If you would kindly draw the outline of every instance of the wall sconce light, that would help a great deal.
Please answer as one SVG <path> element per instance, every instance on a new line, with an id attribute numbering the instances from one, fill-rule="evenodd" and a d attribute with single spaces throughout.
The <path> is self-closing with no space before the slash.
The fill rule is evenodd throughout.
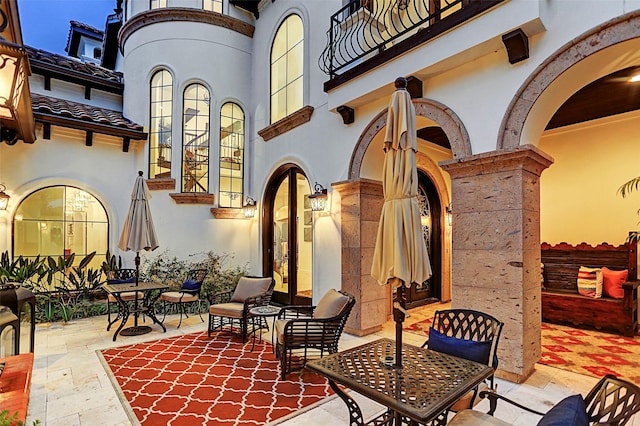
<path id="1" fill-rule="evenodd" d="M 245 200 L 245 203 L 243 207 L 245 218 L 251 218 L 255 217 L 256 211 L 257 209 L 256 202 L 252 197 L 248 196 L 247 196 Z"/>
<path id="2" fill-rule="evenodd" d="M 9 202 L 10 196 L 4 192 L 6 190 L 6 186 L 4 184 L 0 184 L 0 210 L 6 210 Z"/>
<path id="3" fill-rule="evenodd" d="M 328 199 L 327 190 L 323 186 L 316 182 L 314 186 L 314 193 L 308 196 L 311 204 L 311 210 L 315 212 L 324 211 L 326 207 L 327 197 Z"/>
<path id="4" fill-rule="evenodd" d="M 447 216 L 448 223 L 451 228 L 452 224 L 452 205 L 451 203 L 445 207 L 445 211 Z"/>
<path id="5" fill-rule="evenodd" d="M 32 112 L 23 110 L 22 93 L 30 71 L 28 56 L 24 48 L 18 44 L 12 43 L 0 36 L 0 121 L 2 121 L 0 133 L 0 139 L 10 145 L 15 144 L 21 137 L 29 142 L 33 142 L 31 135 L 32 131 L 22 127 L 30 127 L 25 121 L 31 121 L 24 115 Z M 31 104 L 27 107 L 31 110 Z"/>
<path id="6" fill-rule="evenodd" d="M 504 35 L 501 37 L 507 51 L 509 63 L 514 64 L 529 58 L 529 50 L 528 37 L 521 28 L 518 28 Z"/>

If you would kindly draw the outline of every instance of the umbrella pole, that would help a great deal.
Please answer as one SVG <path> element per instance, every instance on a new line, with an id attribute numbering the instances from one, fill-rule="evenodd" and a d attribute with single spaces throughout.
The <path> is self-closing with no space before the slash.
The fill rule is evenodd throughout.
<path id="1" fill-rule="evenodd" d="M 393 314 L 396 325 L 396 369 L 402 369 L 402 332 L 406 309 L 405 290 L 404 283 L 400 281 L 400 285 L 396 291 L 396 300 L 394 304 Z"/>
<path id="2" fill-rule="evenodd" d="M 138 293 L 136 289 L 135 294 L 135 302 L 134 323 L 134 327 L 138 328 Z M 136 287 L 138 287 L 139 283 L 139 273 L 140 259 L 139 252 L 136 252 L 135 262 L 136 272 Z"/>

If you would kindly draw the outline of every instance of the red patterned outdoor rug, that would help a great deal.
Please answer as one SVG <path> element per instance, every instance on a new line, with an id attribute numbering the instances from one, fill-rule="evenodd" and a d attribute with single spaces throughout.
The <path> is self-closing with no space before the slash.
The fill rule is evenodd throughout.
<path id="1" fill-rule="evenodd" d="M 631 338 L 595 331 L 578 329 L 561 325 L 542 323 L 542 353 L 539 363 L 582 374 L 601 377 L 607 374 L 612 374 L 640 385 L 640 337 Z M 431 325 L 431 319 L 404 326 L 404 331 L 428 337 L 428 330 Z"/>
<path id="2" fill-rule="evenodd" d="M 251 343 L 243 344 L 240 339 L 228 334 L 218 333 L 209 338 L 207 332 L 203 332 L 99 351 L 105 362 L 107 372 L 113 373 L 112 382 L 121 389 L 125 408 L 129 405 L 134 415 L 142 425 L 263 425 L 311 406 L 333 394 L 325 378 L 304 370 L 287 375 L 287 381 L 281 381 L 279 364 L 268 342 L 256 342 L 255 350 L 251 352 Z"/>
<path id="3" fill-rule="evenodd" d="M 539 363 L 597 377 L 612 374 L 640 385 L 640 337 L 633 338 L 587 330 L 583 330 L 560 325 L 542 323 L 542 353 Z"/>

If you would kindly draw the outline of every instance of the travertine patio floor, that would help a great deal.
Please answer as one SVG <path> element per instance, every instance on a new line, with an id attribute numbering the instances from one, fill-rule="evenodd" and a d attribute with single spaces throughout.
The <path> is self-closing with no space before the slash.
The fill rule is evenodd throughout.
<path id="1" fill-rule="evenodd" d="M 96 350 L 206 330 L 206 326 L 197 315 L 183 321 L 181 328 L 177 330 L 178 316 L 169 316 L 166 320 L 167 332 L 163 333 L 157 325 L 150 334 L 135 337 L 119 336 L 116 342 L 112 342 L 112 333 L 105 330 L 106 316 L 74 321 L 67 324 L 39 324 L 36 330 L 36 347 L 27 425 L 38 419 L 46 426 L 100 425 L 111 426 L 132 424 L 120 402 L 114 389 L 96 354 Z M 499 393 L 543 411 L 564 397 L 576 393 L 586 394 L 596 382 L 596 378 L 578 374 L 538 364 L 535 373 L 523 384 L 517 384 L 497 379 Z M 348 425 L 348 412 L 344 403 L 337 397 L 312 409 L 279 423 L 286 426 Z M 499 403 L 496 416 L 515 425 L 529 426 L 537 423 L 539 417 L 525 414 L 519 410 Z M 380 332 L 364 337 L 343 334 L 340 348 L 348 348 L 382 337 L 395 338 L 395 324 L 389 321 Z M 432 317 L 435 309 L 449 307 L 441 303 L 411 311 L 408 323 Z M 381 405 L 357 396 L 366 420 L 385 410 Z M 419 345 L 425 340 L 415 334 L 403 333 L 404 342 Z M 640 426 L 640 415 L 636 415 L 631 426 Z M 486 411 L 489 405 L 484 401 L 476 408 Z M 271 333 L 264 333 L 265 338 L 270 339 Z"/>

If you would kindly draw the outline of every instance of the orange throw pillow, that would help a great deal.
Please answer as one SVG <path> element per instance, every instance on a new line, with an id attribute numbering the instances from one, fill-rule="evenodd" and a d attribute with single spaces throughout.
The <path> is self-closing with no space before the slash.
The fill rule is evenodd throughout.
<path id="1" fill-rule="evenodd" d="M 627 281 L 628 277 L 628 270 L 615 271 L 604 267 L 602 268 L 603 278 L 603 291 L 605 295 L 612 298 L 621 299 L 624 297 L 624 292 L 622 288 L 622 284 Z"/>

